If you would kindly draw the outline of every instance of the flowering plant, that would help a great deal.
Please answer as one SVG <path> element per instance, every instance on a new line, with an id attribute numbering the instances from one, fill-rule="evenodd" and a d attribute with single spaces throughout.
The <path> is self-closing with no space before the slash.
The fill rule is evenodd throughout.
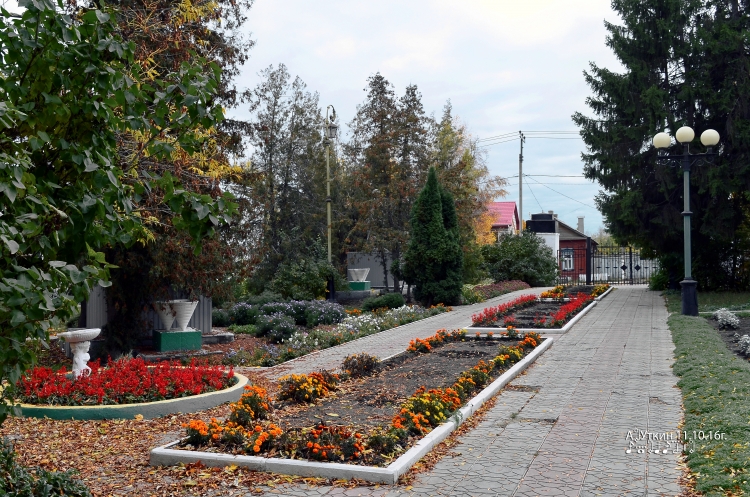
<path id="1" fill-rule="evenodd" d="M 563 324 L 577 313 L 590 302 L 595 298 L 592 296 L 580 293 L 570 298 L 572 299 L 562 306 L 557 312 L 550 315 L 551 326 L 559 325 L 558 326 Z"/>
<path id="2" fill-rule="evenodd" d="M 359 459 L 365 451 L 365 447 L 362 441 L 362 435 L 342 426 L 329 426 L 322 423 L 310 430 L 306 437 L 302 439 L 302 443 L 299 444 L 302 455 L 310 459 L 327 461 L 335 461 Z"/>
<path id="3" fill-rule="evenodd" d="M 328 372 L 314 372 L 309 375 L 301 374 L 295 374 L 283 376 L 279 380 L 279 389 L 278 400 L 292 400 L 296 402 L 312 402 L 316 399 L 328 395 L 330 391 L 335 390 L 339 376 Z"/>
<path id="4" fill-rule="evenodd" d="M 610 287 L 610 285 L 606 283 L 602 284 L 595 285 L 593 290 L 591 294 L 592 297 L 597 297 L 602 294 L 606 292 Z"/>
<path id="5" fill-rule="evenodd" d="M 270 410 L 270 405 L 266 390 L 264 388 L 253 385 L 246 385 L 245 391 L 237 402 L 230 404 L 231 413 L 229 417 L 229 421 L 242 425 L 248 425 L 252 420 L 263 419 L 267 417 Z"/>
<path id="6" fill-rule="evenodd" d="M 551 290 L 542 292 L 539 297 L 541 298 L 561 299 L 564 298 L 564 285 L 557 285 Z"/>
<path id="7" fill-rule="evenodd" d="M 493 307 L 486 308 L 480 313 L 472 315 L 472 324 L 475 326 L 491 326 L 496 324 L 499 318 L 508 315 L 517 310 L 529 306 L 537 301 L 536 295 L 532 294 L 523 295 L 509 302 Z"/>
<path id="8" fill-rule="evenodd" d="M 719 325 L 719 329 L 725 329 L 729 328 L 736 329 L 740 326 L 740 319 L 731 312 L 725 308 L 714 311 L 713 318 L 717 320 Z"/>
<path id="9" fill-rule="evenodd" d="M 24 403 L 74 406 L 79 405 L 105 405 L 149 402 L 195 395 L 227 388 L 236 382 L 232 368 L 226 371 L 224 367 L 202 365 L 193 359 L 188 367 L 182 367 L 176 362 L 163 361 L 149 367 L 141 357 L 110 360 L 108 367 L 100 367 L 100 361 L 89 362 L 90 374 L 75 379 L 63 368 L 57 371 L 44 367 L 37 367 L 29 371 L 15 384 L 20 394 L 19 400 Z"/>
<path id="10" fill-rule="evenodd" d="M 433 335 L 424 339 L 417 338 L 411 341 L 407 350 L 408 352 L 426 353 L 431 351 L 433 347 L 452 341 L 459 341 L 464 339 L 466 334 L 466 330 L 458 329 L 448 332 L 444 329 L 440 329 Z"/>

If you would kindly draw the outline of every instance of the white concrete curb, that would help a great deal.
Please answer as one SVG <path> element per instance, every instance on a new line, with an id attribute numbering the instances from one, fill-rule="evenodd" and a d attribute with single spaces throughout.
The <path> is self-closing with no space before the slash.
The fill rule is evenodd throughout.
<path id="1" fill-rule="evenodd" d="M 350 479 L 355 478 L 377 483 L 393 484 L 420 459 L 444 439 L 479 408 L 532 363 L 547 349 L 552 346 L 553 338 L 546 338 L 540 345 L 473 398 L 448 421 L 439 426 L 426 435 L 415 445 L 386 468 L 335 463 L 324 463 L 312 461 L 225 454 L 172 449 L 183 440 L 176 441 L 153 449 L 150 454 L 150 464 L 154 466 L 166 466 L 199 461 L 209 467 L 224 467 L 230 465 L 242 466 L 254 470 L 297 475 L 341 479 Z"/>
<path id="2" fill-rule="evenodd" d="M 602 294 L 597 297 L 593 300 L 598 301 L 599 301 L 602 299 L 612 291 L 613 291 L 615 287 L 614 286 L 610 286 L 610 288 Z"/>

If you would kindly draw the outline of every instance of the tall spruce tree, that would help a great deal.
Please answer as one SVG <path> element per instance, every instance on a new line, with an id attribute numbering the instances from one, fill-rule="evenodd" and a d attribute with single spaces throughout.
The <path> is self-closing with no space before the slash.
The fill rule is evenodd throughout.
<path id="1" fill-rule="evenodd" d="M 350 124 L 352 138 L 345 148 L 350 168 L 350 179 L 352 183 L 352 205 L 357 209 L 357 219 L 349 235 L 350 245 L 359 250 L 379 255 L 387 287 L 392 280 L 394 291 L 400 291 L 399 272 L 391 273 L 388 260 L 396 261 L 400 259 L 409 238 L 409 219 L 414 200 L 423 181 L 429 163 L 427 141 L 427 121 L 421 102 L 421 96 L 415 85 L 408 86 L 403 97 L 397 99 L 392 85 L 379 73 L 368 78 L 367 98 L 365 102 L 357 108 L 357 114 Z M 394 277 L 389 280 L 389 273 Z"/>
<path id="2" fill-rule="evenodd" d="M 437 303 L 453 304 L 458 302 L 461 293 L 463 257 L 459 240 L 458 223 L 453 196 L 439 184 L 435 169 L 430 167 L 426 184 L 419 194 L 413 208 L 411 219 L 411 237 L 404 258 L 403 274 L 406 282 L 416 285 L 414 295 L 425 307 Z"/>
<path id="3" fill-rule="evenodd" d="M 735 0 L 702 1 L 698 0 L 616 0 L 611 4 L 623 21 L 622 25 L 604 23 L 609 32 L 607 43 L 626 69 L 620 74 L 592 64 L 585 77 L 593 92 L 587 103 L 594 115 L 590 117 L 577 112 L 573 117 L 588 148 L 583 155 L 585 177 L 599 181 L 602 188 L 596 202 L 604 216 L 607 229 L 618 241 L 635 244 L 659 256 L 663 262 L 671 261 L 672 281 L 680 280 L 682 264 L 682 170 L 658 162 L 650 138 L 659 131 L 674 131 L 683 125 L 689 125 L 697 131 L 692 150 L 701 150 L 698 135 L 707 128 L 716 129 L 722 137 L 719 148 L 720 155 L 713 165 L 693 168 L 690 176 L 694 275 L 702 288 L 748 287 L 750 280 L 746 269 L 747 239 L 743 236 L 750 188 L 750 106 L 750 59 L 745 41 L 750 21 L 746 3 Z M 682 151 L 677 145 L 672 152 Z"/>

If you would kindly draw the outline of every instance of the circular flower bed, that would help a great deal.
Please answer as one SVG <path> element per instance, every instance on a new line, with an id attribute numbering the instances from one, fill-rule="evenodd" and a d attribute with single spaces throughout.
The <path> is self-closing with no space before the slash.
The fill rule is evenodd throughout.
<path id="1" fill-rule="evenodd" d="M 189 366 L 184 367 L 174 362 L 164 361 L 148 366 L 142 358 L 124 358 L 110 362 L 108 367 L 101 367 L 99 361 L 89 363 L 91 374 L 75 379 L 64 368 L 56 371 L 46 367 L 37 367 L 30 371 L 16 383 L 18 400 L 26 404 L 64 406 L 111 405 L 145 403 L 198 395 L 225 389 L 237 383 L 233 370 L 218 366 L 209 366 L 191 362 Z"/>

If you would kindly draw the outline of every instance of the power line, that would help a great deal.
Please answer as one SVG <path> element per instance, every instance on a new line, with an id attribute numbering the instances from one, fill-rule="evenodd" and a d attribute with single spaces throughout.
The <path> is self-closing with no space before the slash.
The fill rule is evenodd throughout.
<path id="1" fill-rule="evenodd" d="M 528 138 L 533 139 L 547 139 L 568 140 L 578 140 L 583 139 L 579 136 L 580 137 L 555 137 L 535 136 L 528 136 Z"/>
<path id="2" fill-rule="evenodd" d="M 528 183 L 529 182 L 526 182 L 526 186 L 530 189 L 529 190 L 532 194 L 540 208 L 540 211 L 543 212 L 544 210 L 538 200 L 533 191 Z"/>
<path id="3" fill-rule="evenodd" d="M 544 185 L 560 185 L 569 186 L 567 185 L 574 186 L 592 186 L 592 183 L 542 183 L 536 182 L 537 184 Z M 519 184 L 517 183 L 508 183 L 508 184 L 504 186 L 516 186 Z M 524 175 L 527 176 L 529 175 Z"/>
<path id="4" fill-rule="evenodd" d="M 579 136 L 564 136 L 567 135 L 579 135 L 579 131 L 567 131 L 560 130 L 556 131 L 539 131 L 517 132 L 513 132 L 477 139 L 476 141 L 478 148 L 484 148 L 500 144 L 511 142 L 519 139 L 523 136 L 528 136 L 528 138 L 543 139 L 555 139 L 578 140 L 582 138 Z M 552 136 L 540 136 L 542 135 L 554 135 Z"/>
<path id="5" fill-rule="evenodd" d="M 576 178 L 583 178 L 586 176 L 580 175 L 559 175 L 539 174 L 524 174 L 525 177 L 553 177 Z M 503 178 L 507 179 L 510 178 L 516 178 L 519 176 L 517 175 L 514 175 L 510 176 L 504 176 Z"/>
<path id="6" fill-rule="evenodd" d="M 536 183 L 541 185 L 544 186 L 554 192 L 576 202 L 593 209 L 596 209 L 596 207 L 591 206 L 578 200 L 547 186 L 543 184 L 538 182 L 532 178 L 532 180 Z"/>

